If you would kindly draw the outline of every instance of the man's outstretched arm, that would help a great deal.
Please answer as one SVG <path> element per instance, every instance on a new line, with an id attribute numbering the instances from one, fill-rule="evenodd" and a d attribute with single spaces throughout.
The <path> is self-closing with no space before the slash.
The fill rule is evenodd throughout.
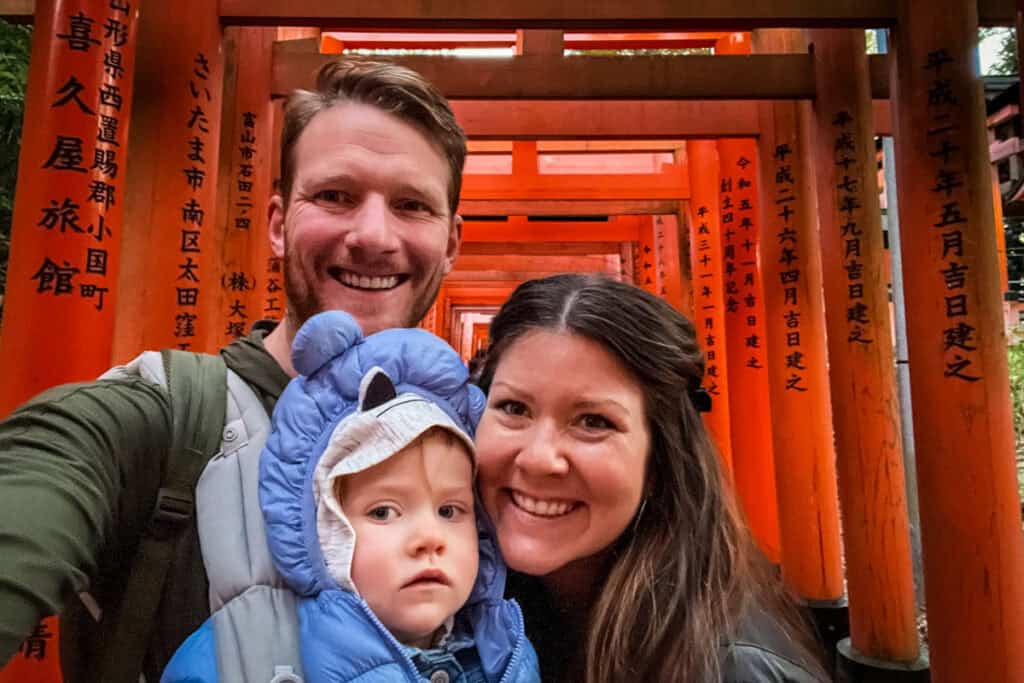
<path id="1" fill-rule="evenodd" d="M 18 409 L 0 425 L 0 665 L 7 661 L 42 617 L 60 612 L 66 600 L 85 590 L 100 565 L 102 549 L 134 542 L 152 512 L 171 435 L 169 400 L 163 389 L 140 378 L 68 385 L 49 390 Z"/>

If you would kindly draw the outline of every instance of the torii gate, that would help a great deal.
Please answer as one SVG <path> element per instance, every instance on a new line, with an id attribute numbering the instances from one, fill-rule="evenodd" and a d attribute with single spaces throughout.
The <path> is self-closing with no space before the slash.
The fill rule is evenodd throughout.
<path id="1" fill-rule="evenodd" d="M 1024 681 L 1020 512 L 1014 479 L 1007 379 L 983 112 L 972 50 L 978 22 L 1012 24 L 1015 6 L 1005 0 L 978 3 L 864 0 L 827 8 L 797 0 L 703 3 L 543 3 L 393 2 L 384 7 L 342 1 L 181 0 L 172 8 L 141 0 L 35 2 L 36 29 L 17 202 L 7 304 L 0 342 L 0 370 L 7 379 L 1 412 L 52 382 L 86 378 L 145 346 L 180 343 L 211 349 L 255 313 L 274 313 L 276 267 L 260 252 L 258 199 L 269 187 L 274 112 L 269 98 L 304 83 L 323 55 L 273 48 L 274 31 L 221 25 L 528 29 L 520 56 L 498 61 L 421 57 L 402 59 L 445 91 L 471 138 L 687 138 L 685 174 L 659 198 L 634 187 L 615 199 L 584 198 L 558 183 L 546 199 L 503 196 L 500 182 L 481 181 L 481 195 L 465 197 L 462 212 L 524 214 L 530 209 L 575 215 L 575 211 L 678 216 L 679 275 L 693 258 L 692 314 L 730 342 L 712 364 L 730 380 L 751 336 L 729 321 L 730 297 L 742 265 L 763 288 L 763 354 L 774 437 L 782 571 L 803 598 L 834 603 L 843 597 L 837 490 L 842 499 L 851 637 L 839 654 L 849 676 L 911 676 L 920 666 L 915 635 L 889 331 L 874 172 L 873 133 L 895 131 L 899 177 L 925 180 L 899 185 L 901 240 L 915 258 L 904 260 L 914 415 L 933 678 L 943 681 Z M 563 31 L 608 29 L 750 30 L 754 55 L 720 54 L 748 48 L 721 43 L 713 56 L 562 58 Z M 728 227 L 747 200 L 761 261 L 744 267 Z M 857 35 L 836 28 L 893 26 L 897 57 L 865 56 Z M 734 457 L 733 474 L 740 496 L 758 488 Z M 0 2 L 0 16 L 32 12 L 31 2 Z M 734 419 L 719 423 L 719 442 L 736 446 Z M 735 388 L 721 417 L 745 416 Z M 812 27 L 808 36 L 765 28 Z M 891 92 L 896 116 L 890 125 L 884 102 Z M 128 102 L 135 47 L 135 98 Z M 173 296 L 168 312 L 150 301 Z M 61 353 L 68 343 L 89 353 Z M 119 178 L 111 163 L 132 168 Z"/>

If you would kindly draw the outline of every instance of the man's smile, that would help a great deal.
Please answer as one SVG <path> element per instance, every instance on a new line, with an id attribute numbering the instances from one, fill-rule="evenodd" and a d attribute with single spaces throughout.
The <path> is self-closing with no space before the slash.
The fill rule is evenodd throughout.
<path id="1" fill-rule="evenodd" d="M 405 281 L 409 276 L 396 274 L 376 275 L 363 275 L 337 266 L 327 269 L 330 276 L 347 287 L 363 290 L 388 290 L 393 289 Z"/>

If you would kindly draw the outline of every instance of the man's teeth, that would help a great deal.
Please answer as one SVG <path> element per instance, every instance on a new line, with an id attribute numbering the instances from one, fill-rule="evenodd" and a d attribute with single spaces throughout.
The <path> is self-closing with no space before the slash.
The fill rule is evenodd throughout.
<path id="1" fill-rule="evenodd" d="M 517 506 L 534 515 L 549 517 L 557 517 L 568 513 L 575 507 L 574 503 L 559 501 L 550 501 L 540 500 L 529 497 L 517 492 L 512 492 L 512 497 L 514 502 Z"/>
<path id="2" fill-rule="evenodd" d="M 343 271 L 340 277 L 341 282 L 346 285 L 356 287 L 363 289 L 390 289 L 397 286 L 399 278 L 393 275 L 387 276 L 369 276 L 359 275 L 351 272 Z"/>

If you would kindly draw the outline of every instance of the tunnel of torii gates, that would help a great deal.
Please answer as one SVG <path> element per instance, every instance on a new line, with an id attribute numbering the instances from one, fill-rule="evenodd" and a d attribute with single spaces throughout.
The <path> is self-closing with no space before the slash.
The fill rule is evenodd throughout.
<path id="1" fill-rule="evenodd" d="M 1018 12 L 1010 0 L 700 1 L 377 2 L 274 0 L 0 0 L 0 16 L 35 23 L 0 352 L 0 415 L 51 384 L 88 379 L 150 347 L 213 351 L 260 318 L 278 317 L 284 306 L 281 263 L 268 252 L 265 206 L 276 172 L 282 97 L 296 87 L 310 87 L 316 66 L 352 48 L 504 47 L 511 56 L 475 58 L 417 54 L 394 57 L 424 74 L 448 96 L 471 142 L 460 212 L 466 218 L 461 255 L 423 326 L 445 337 L 467 358 L 485 342 L 488 319 L 519 282 L 564 270 L 598 272 L 645 287 L 693 319 L 708 358 L 705 386 L 714 399 L 707 421 L 754 536 L 796 594 L 813 608 L 834 648 L 846 680 L 1024 681 L 1024 565 L 1001 296 L 1006 288 L 976 51 L 978 25 L 1012 25 Z M 56 680 L 58 625 L 51 618 L 32 633 L 0 680 Z M 914 539 L 919 521 L 928 652 L 916 631 Z M 865 55 L 864 29 L 880 27 L 890 54 Z M 878 135 L 884 159 L 889 246 L 882 235 Z M 710 48 L 706 54 L 650 54 L 647 48 Z"/>

